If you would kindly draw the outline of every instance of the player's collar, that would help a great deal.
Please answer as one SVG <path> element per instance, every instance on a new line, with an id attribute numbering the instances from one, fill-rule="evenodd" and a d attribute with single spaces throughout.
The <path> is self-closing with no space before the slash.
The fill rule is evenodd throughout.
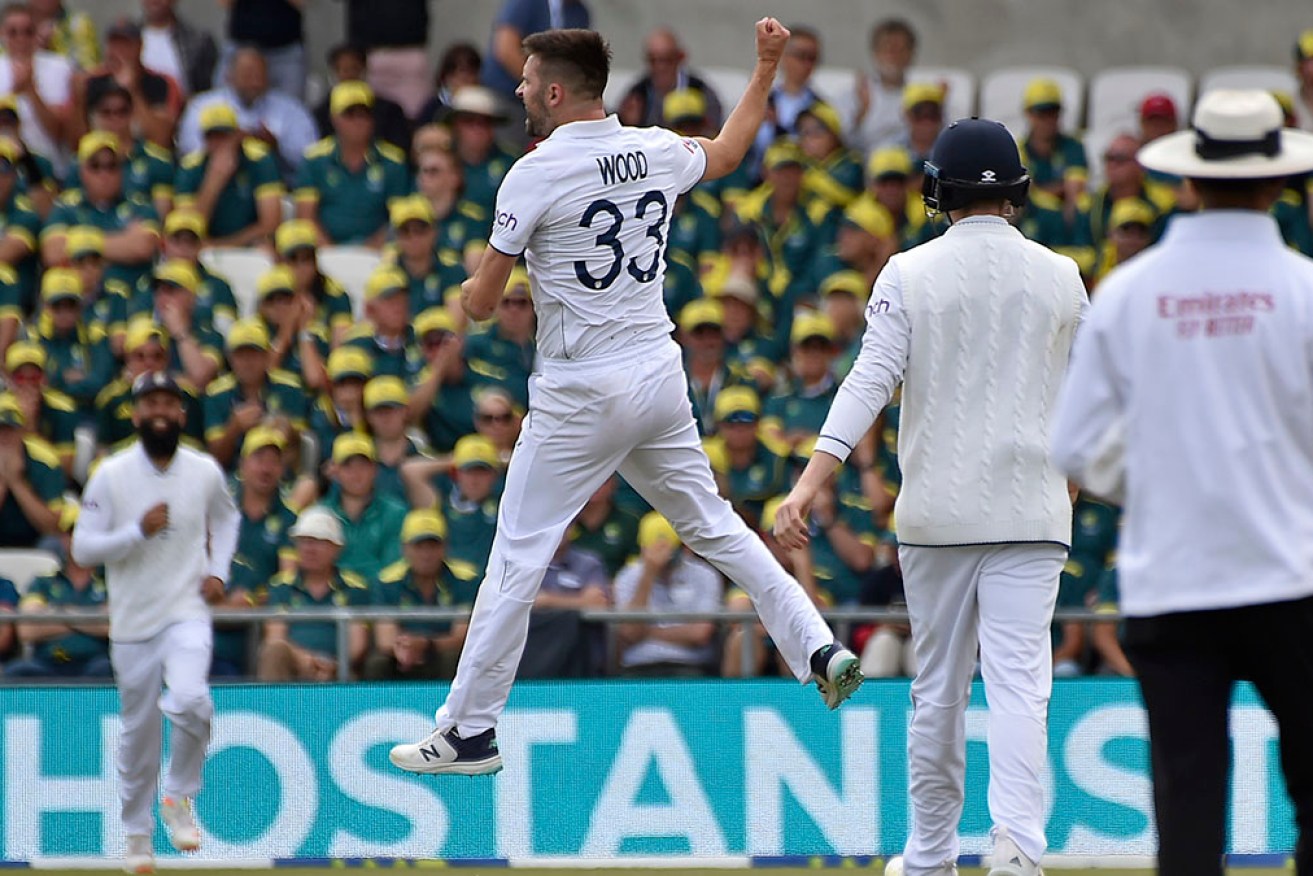
<path id="1" fill-rule="evenodd" d="M 617 115 L 609 114 L 604 119 L 575 121 L 561 125 L 552 132 L 548 139 L 563 139 L 592 138 L 606 136 L 619 130 L 621 125 Z"/>

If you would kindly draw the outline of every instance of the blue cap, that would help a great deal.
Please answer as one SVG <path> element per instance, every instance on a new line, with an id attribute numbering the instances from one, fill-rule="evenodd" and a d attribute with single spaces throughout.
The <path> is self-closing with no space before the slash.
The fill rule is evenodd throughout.
<path id="1" fill-rule="evenodd" d="M 153 392 L 167 392 L 181 399 L 185 399 L 185 394 L 175 380 L 167 372 L 157 371 L 149 371 L 138 376 L 134 381 L 132 387 L 132 399 L 136 401 Z"/>

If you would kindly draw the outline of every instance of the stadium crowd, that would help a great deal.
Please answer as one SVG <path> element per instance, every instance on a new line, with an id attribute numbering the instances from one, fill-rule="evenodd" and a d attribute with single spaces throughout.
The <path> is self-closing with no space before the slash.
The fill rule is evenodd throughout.
<path id="1" fill-rule="evenodd" d="M 142 371 L 170 369 L 190 393 L 187 439 L 224 465 L 243 518 L 239 550 L 222 606 L 469 606 L 491 549 L 501 479 L 528 404 L 535 327 L 530 277 L 517 269 L 492 320 L 472 325 L 459 307 L 459 287 L 488 239 L 499 181 L 526 144 L 515 99 L 521 37 L 553 25 L 587 26 L 585 5 L 506 0 L 485 55 L 467 42 L 445 47 L 434 81 L 367 16 L 350 15 L 359 32 L 328 55 L 335 83 L 320 106 L 305 105 L 298 3 L 233 1 L 223 46 L 178 17 L 174 0 L 143 0 L 141 18 L 115 22 L 104 34 L 56 0 L 0 8 L 0 366 L 0 548 L 49 548 L 62 567 L 18 590 L 0 576 L 0 609 L 19 618 L 0 627 L 4 677 L 102 677 L 110 674 L 104 623 L 21 622 L 22 612 L 104 606 L 100 571 L 76 566 L 66 550 L 88 464 L 78 456 L 75 435 L 94 436 L 94 458 L 135 441 L 128 387 Z M 830 103 L 811 85 L 823 38 L 796 25 L 754 154 L 729 179 L 697 186 L 674 207 L 666 255 L 665 302 L 688 360 L 689 396 L 723 492 L 822 605 L 898 606 L 902 596 L 892 507 L 899 485 L 895 402 L 816 504 L 809 550 L 786 552 L 770 535 L 776 505 L 807 458 L 834 394 L 857 352 L 872 283 L 888 258 L 941 232 L 920 201 L 922 166 L 945 120 L 946 84 L 909 80 L 918 40 L 906 22 L 886 19 L 871 30 L 871 71 Z M 704 623 L 618 624 L 615 653 L 577 611 L 604 607 L 697 611 L 751 607 L 617 476 L 588 501 L 553 561 L 537 601 L 522 676 L 742 674 L 741 638 L 755 637 L 756 674 L 777 671 L 761 626 Z M 1059 122 L 1064 96 L 1056 82 L 1038 78 L 1025 88 L 1023 154 L 1035 184 L 1016 222 L 1026 235 L 1074 258 L 1095 295 L 1100 278 L 1157 239 L 1170 216 L 1195 206 L 1178 180 L 1147 174 L 1134 160 L 1140 144 L 1177 128 L 1182 109 L 1163 93 L 1145 96 L 1140 123 L 1093 157 Z M 691 70 L 677 33 L 661 28 L 645 40 L 645 70 L 614 108 L 627 124 L 662 124 L 689 135 L 712 133 L 732 102 Z M 221 626 L 216 636 L 214 675 L 306 680 L 334 678 L 339 642 L 330 622 Z M 352 669 L 367 679 L 451 677 L 465 632 L 462 622 L 359 622 L 346 637 Z M 1059 606 L 1116 606 L 1117 508 L 1082 495 Z M 1055 625 L 1057 671 L 1131 673 L 1111 622 Z M 904 627 L 868 624 L 853 633 L 868 676 L 914 672 Z M 1275 211 L 1288 244 L 1313 255 L 1307 180 L 1293 180 Z M 346 245 L 376 252 L 379 261 L 359 294 L 321 267 L 320 253 Z M 266 252 L 272 266 L 237 291 L 212 266 L 208 254 L 235 246 Z M 1295 48 L 1302 94 L 1280 96 L 1292 125 L 1308 117 L 1313 77 L 1313 31 Z M 391 24 L 427 33 L 422 1 Z M 1102 184 L 1090 187 L 1091 160 L 1103 164 Z"/>

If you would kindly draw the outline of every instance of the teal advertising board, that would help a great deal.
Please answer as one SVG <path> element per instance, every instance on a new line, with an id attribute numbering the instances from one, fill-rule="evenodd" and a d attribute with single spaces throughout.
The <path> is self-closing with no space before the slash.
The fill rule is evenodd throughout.
<path id="1" fill-rule="evenodd" d="M 215 689 L 215 731 L 197 811 L 206 837 L 205 857 L 232 859 L 354 857 L 533 859 L 545 857 L 879 855 L 900 851 L 908 826 L 905 744 L 910 707 L 906 682 L 870 682 L 842 710 L 827 712 L 811 687 L 764 681 L 527 683 L 516 687 L 498 733 L 506 769 L 493 779 L 402 775 L 386 762 L 388 746 L 427 735 L 443 689 L 432 685 L 235 686 Z M 113 753 L 117 737 L 116 693 L 110 688 L 0 688 L 0 792 L 3 796 L 0 862 L 71 856 L 112 857 L 121 847 Z M 1058 682 L 1050 717 L 1050 767 L 1046 777 L 1050 850 L 1075 855 L 1146 855 L 1154 850 L 1145 722 L 1134 683 L 1100 679 Z M 1231 833 L 1232 852 L 1278 854 L 1294 846 L 1292 814 L 1279 777 L 1275 726 L 1249 689 L 1240 689 L 1231 715 L 1235 763 Z M 985 804 L 987 713 L 978 687 L 968 714 L 968 797 L 962 825 L 964 854 L 984 853 L 990 825 Z"/>

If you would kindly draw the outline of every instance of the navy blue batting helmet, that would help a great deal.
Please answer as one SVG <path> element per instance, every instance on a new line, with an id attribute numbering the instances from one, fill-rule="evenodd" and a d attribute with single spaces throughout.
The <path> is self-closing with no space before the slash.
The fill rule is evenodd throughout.
<path id="1" fill-rule="evenodd" d="M 986 119 L 972 118 L 955 121 L 941 132 L 924 167 L 923 194 L 927 209 L 932 212 L 945 212 L 961 209 L 976 201 L 1003 199 L 1019 207 L 1025 205 L 1030 180 L 1013 137 L 1001 123 Z"/>

